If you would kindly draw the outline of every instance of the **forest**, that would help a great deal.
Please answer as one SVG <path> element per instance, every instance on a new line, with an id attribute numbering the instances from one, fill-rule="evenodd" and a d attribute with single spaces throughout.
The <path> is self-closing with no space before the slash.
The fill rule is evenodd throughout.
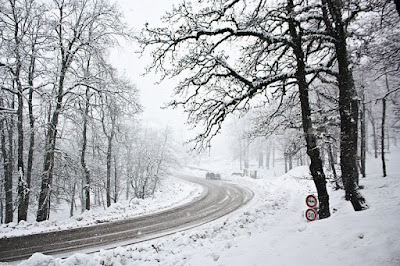
<path id="1" fill-rule="evenodd" d="M 56 209 L 60 202 L 69 202 L 72 217 L 78 198 L 83 212 L 90 209 L 92 205 L 107 206 L 123 197 L 134 197 L 143 198 L 152 194 L 157 184 L 159 175 L 166 171 L 166 165 L 173 163 L 171 140 L 171 132 L 169 128 L 159 131 L 144 127 L 140 122 L 139 115 L 142 109 L 135 84 L 120 73 L 109 63 L 108 54 L 122 40 L 132 40 L 132 32 L 123 20 L 121 11 L 116 5 L 104 0 L 53 1 L 15 0 L 0 2 L 0 81 L 1 87 L 0 102 L 1 164 L 0 210 L 2 223 L 27 220 L 28 211 L 36 214 L 36 220 L 41 221 L 49 219 L 51 209 Z"/>
<path id="2" fill-rule="evenodd" d="M 232 158 L 245 168 L 251 153 L 258 159 L 259 167 L 268 167 L 274 144 L 278 143 L 288 169 L 297 160 L 310 165 L 310 172 L 318 192 L 320 219 L 331 216 L 326 183 L 331 180 L 341 189 L 356 211 L 368 209 L 368 200 L 363 197 L 359 184 L 359 176 L 366 177 L 366 153 L 382 159 L 382 175 L 386 176 L 385 155 L 398 140 L 400 125 L 400 9 L 398 1 L 368 0 L 287 0 L 283 1 L 255 0 L 211 0 L 180 3 L 163 17 L 161 26 L 144 25 L 140 31 L 135 31 L 125 22 L 119 5 L 106 0 L 0 0 L 0 159 L 0 223 L 27 220 L 28 214 L 33 212 L 38 222 L 48 220 L 53 209 L 63 202 L 68 202 L 72 217 L 79 199 L 82 212 L 94 205 L 108 207 L 122 198 L 143 198 L 151 196 L 170 168 L 179 164 L 178 158 L 181 147 L 175 142 L 172 128 L 156 129 L 147 127 L 140 118 L 143 107 L 140 101 L 138 86 L 110 63 L 109 52 L 122 41 L 128 42 L 141 53 L 151 55 L 152 63 L 146 71 L 159 73 L 160 80 L 179 79 L 168 106 L 186 112 L 188 124 L 198 131 L 190 141 L 197 152 L 210 148 L 212 139 L 220 133 L 224 123 L 231 118 L 237 119 L 231 130 L 236 143 Z"/>

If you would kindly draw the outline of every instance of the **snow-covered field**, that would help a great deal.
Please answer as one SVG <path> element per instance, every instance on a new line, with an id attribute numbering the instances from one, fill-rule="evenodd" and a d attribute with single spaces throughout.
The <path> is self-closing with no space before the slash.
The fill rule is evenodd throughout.
<path id="1" fill-rule="evenodd" d="M 203 190 L 201 186 L 173 177 L 171 177 L 161 180 L 162 184 L 160 189 L 156 190 L 154 196 L 150 198 L 142 199 L 123 200 L 113 204 L 105 210 L 103 207 L 94 207 L 89 211 L 69 217 L 68 205 L 65 209 L 52 214 L 49 221 L 39 222 L 25 222 L 4 224 L 0 225 L 0 238 L 14 236 L 18 236 L 30 234 L 75 228 L 86 226 L 139 216 L 157 212 L 190 202 L 201 195 Z"/>
<path id="2" fill-rule="evenodd" d="M 233 170 L 227 165 L 202 165 L 201 168 L 212 169 L 219 169 L 226 181 L 249 187 L 256 193 L 251 203 L 233 214 L 197 228 L 140 244 L 108 250 L 89 255 L 83 254 L 76 254 L 64 259 L 36 254 L 19 265 L 40 265 L 147 265 L 400 265 L 400 164 L 400 153 L 388 154 L 388 170 L 389 176 L 385 178 L 381 176 L 379 160 L 371 159 L 368 164 L 367 178 L 360 180 L 365 187 L 361 192 L 366 198 L 370 207 L 367 211 L 353 212 L 350 202 L 345 202 L 343 190 L 336 191 L 329 189 L 332 216 L 328 219 L 308 223 L 304 217 L 304 212 L 307 208 L 305 202 L 305 196 L 316 191 L 312 182 L 308 177 L 308 168 L 303 166 L 295 168 L 286 174 L 265 176 L 262 180 L 229 176 Z M 187 171 L 204 177 L 204 172 L 192 169 Z"/>

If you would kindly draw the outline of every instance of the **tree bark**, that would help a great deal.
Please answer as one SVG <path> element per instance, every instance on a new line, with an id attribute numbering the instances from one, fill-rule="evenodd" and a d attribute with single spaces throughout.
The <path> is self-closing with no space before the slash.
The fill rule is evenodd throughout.
<path id="1" fill-rule="evenodd" d="M 91 206 L 90 197 L 90 183 L 91 179 L 90 176 L 90 172 L 87 166 L 86 161 L 87 136 L 87 123 L 90 104 L 89 88 L 87 86 L 85 94 L 86 98 L 85 105 L 85 109 L 83 115 L 83 120 L 82 141 L 81 161 L 81 165 L 84 173 L 84 196 L 85 208 L 86 210 L 90 210 L 90 204 Z"/>
<path id="2" fill-rule="evenodd" d="M 112 139 L 111 137 L 107 137 L 107 163 L 106 161 L 107 167 L 106 188 L 106 193 L 107 207 L 110 207 L 111 205 L 111 167 L 112 149 Z"/>
<path id="3" fill-rule="evenodd" d="M 66 61 L 62 65 L 61 73 L 59 79 L 58 87 L 57 100 L 56 106 L 51 118 L 47 127 L 47 131 L 45 143 L 45 149 L 43 169 L 42 175 L 41 190 L 39 195 L 39 199 L 37 215 L 36 219 L 38 222 L 43 221 L 48 219 L 50 214 L 50 207 L 51 187 L 53 179 L 54 157 L 57 135 L 57 129 L 59 120 L 59 116 L 61 112 L 64 93 L 64 81 L 67 68 Z"/>
<path id="4" fill-rule="evenodd" d="M 18 181 L 18 189 L 17 187 L 18 195 L 18 221 L 26 220 L 26 211 L 24 207 L 25 205 L 25 194 L 27 193 L 28 187 L 27 182 L 25 178 L 25 173 L 23 153 L 24 147 L 24 141 L 23 118 L 23 108 L 24 110 L 23 101 L 23 93 L 22 86 L 18 80 L 17 84 L 18 88 L 17 101 L 18 101 L 17 116 L 17 122 L 18 142 L 17 159 Z"/>
<path id="5" fill-rule="evenodd" d="M 23 211 L 24 202 L 26 187 L 26 182 L 24 174 L 25 174 L 23 153 L 24 147 L 24 139 L 23 116 L 24 107 L 23 98 L 23 90 L 21 80 L 22 61 L 21 57 L 21 43 L 22 37 L 25 33 L 23 32 L 26 30 L 25 23 L 29 14 L 24 16 L 17 8 L 15 1 L 10 1 L 10 5 L 12 14 L 11 15 L 13 19 L 13 39 L 15 47 L 13 47 L 13 50 L 15 58 L 15 67 L 13 71 L 11 71 L 13 75 L 13 82 L 16 87 L 17 103 L 17 161 L 18 183 L 17 192 L 18 190 L 18 206 L 22 206 L 21 211 Z M 22 220 L 23 212 L 20 213 L 20 207 L 18 210 L 18 221 Z"/>
<path id="6" fill-rule="evenodd" d="M 12 182 L 13 164 L 13 158 L 12 154 L 13 144 L 12 146 L 13 140 L 13 132 L 12 127 L 7 126 L 6 119 L 7 118 L 3 118 L 0 122 L 1 144 L 1 150 L 3 157 L 4 184 L 5 198 L 5 215 L 4 222 L 9 223 L 13 221 L 13 186 Z M 6 136 L 5 129 L 8 128 L 8 132 L 9 150 L 7 150 L 6 143 Z M 3 106 L 3 101 L 0 97 L 0 106 Z"/>
<path id="7" fill-rule="evenodd" d="M 386 107 L 386 100 L 384 97 L 382 100 L 382 116 L 381 135 L 381 155 L 382 165 L 383 177 L 386 177 L 387 175 L 386 171 L 385 152 L 385 125 Z"/>
<path id="8" fill-rule="evenodd" d="M 76 188 L 76 184 L 75 181 L 72 185 L 72 193 L 71 197 L 70 210 L 70 216 L 71 218 L 74 214 L 75 198 Z"/>
<path id="9" fill-rule="evenodd" d="M 361 173 L 363 177 L 366 177 L 366 122 L 366 118 L 365 114 L 366 108 L 364 91 L 364 87 L 362 93 L 362 99 L 361 97 L 362 105 L 360 118 L 361 128 L 360 126 L 361 140 L 360 144 L 361 152 L 360 156 L 361 166 Z"/>
<path id="10" fill-rule="evenodd" d="M 306 80 L 305 59 L 302 47 L 302 40 L 297 31 L 294 18 L 290 17 L 288 21 L 290 34 L 293 42 L 293 51 L 296 57 L 296 77 L 299 90 L 299 94 L 301 105 L 302 124 L 306 143 L 307 153 L 311 161 L 310 170 L 315 185 L 317 190 L 320 210 L 318 212 L 320 220 L 322 219 L 330 217 L 329 200 L 329 196 L 326 187 L 326 180 L 320 155 L 320 151 L 317 145 L 317 140 L 313 129 L 311 117 L 311 109 L 309 101 L 309 93 L 308 84 Z M 293 0 L 288 0 L 288 13 L 292 14 L 294 7 Z"/>
<path id="11" fill-rule="evenodd" d="M 341 5 L 342 1 L 326 0 L 322 0 L 325 15 L 326 25 L 334 24 L 334 28 L 330 28 L 331 34 L 336 38 L 334 42 L 339 71 L 337 79 L 339 88 L 339 110 L 341 123 L 340 154 L 340 162 L 342 174 L 342 178 L 345 191 L 345 198 L 351 202 L 355 211 L 360 211 L 368 208 L 364 197 L 358 192 L 358 180 L 357 157 L 358 150 L 357 146 L 358 136 L 358 101 L 348 57 L 347 46 L 347 35 L 342 17 Z M 332 19 L 329 21 L 327 14 L 329 13 Z"/>
<path id="12" fill-rule="evenodd" d="M 130 162 L 128 165 L 127 163 L 126 181 L 126 200 L 130 199 L 129 198 L 130 190 L 130 180 L 132 176 L 132 166 Z M 128 144 L 127 149 L 126 161 L 129 162 L 131 161 L 131 146 L 132 145 Z"/>
<path id="13" fill-rule="evenodd" d="M 117 203 L 118 197 L 118 184 L 119 180 L 118 177 L 117 160 L 115 154 L 114 157 L 114 203 Z"/>
<path id="14" fill-rule="evenodd" d="M 385 151 L 385 128 L 386 110 L 386 97 L 383 97 L 382 100 L 382 115 L 381 134 L 381 155 L 382 165 L 383 177 L 386 177 L 387 175 L 386 170 Z M 388 91 L 389 91 L 389 87 L 387 75 L 385 75 L 386 81 L 386 86 Z"/>
<path id="15" fill-rule="evenodd" d="M 284 159 L 285 169 L 285 173 L 289 172 L 288 171 L 288 156 L 286 152 L 284 152 Z"/>
<path id="16" fill-rule="evenodd" d="M 4 198 L 0 197 L 0 224 L 3 224 L 4 222 L 4 206 L 3 199 Z M 3 194 L 3 186 L 0 186 L 0 194 Z M 0 123 L 2 123 L 1 121 Z M 1 139 L 0 141 L 1 143 Z"/>
<path id="17" fill-rule="evenodd" d="M 106 163 L 107 167 L 106 186 L 106 195 L 107 207 L 111 207 L 111 177 L 112 155 L 112 145 L 115 133 L 116 127 L 116 118 L 117 114 L 115 109 L 112 109 L 116 106 L 112 106 L 112 102 L 111 105 L 107 105 L 106 108 L 109 108 L 109 113 L 111 121 L 111 128 L 109 133 L 107 133 L 105 117 L 104 110 L 102 112 L 102 116 L 101 120 L 102 124 L 103 132 L 107 139 L 107 148 Z M 107 101 L 107 96 L 106 99 Z"/>
<path id="18" fill-rule="evenodd" d="M 35 140 L 35 120 L 33 112 L 33 105 L 34 81 L 33 83 L 34 78 L 36 59 L 34 54 L 35 52 L 35 43 L 32 43 L 30 63 L 28 73 L 28 83 L 29 87 L 28 100 L 27 105 L 28 103 L 29 124 L 30 128 L 29 137 L 30 135 L 29 142 L 28 155 L 27 160 L 26 177 L 26 181 L 24 189 L 24 193 L 21 194 L 22 199 L 18 207 L 18 220 L 23 220 L 27 221 L 27 217 L 29 204 L 31 181 L 32 172 Z"/>

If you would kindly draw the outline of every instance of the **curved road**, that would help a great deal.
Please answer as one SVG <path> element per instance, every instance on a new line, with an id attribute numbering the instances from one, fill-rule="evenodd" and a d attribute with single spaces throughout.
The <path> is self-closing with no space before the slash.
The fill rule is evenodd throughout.
<path id="1" fill-rule="evenodd" d="M 148 215 L 91 226 L 79 228 L 32 235 L 0 239 L 0 261 L 12 261 L 24 259 L 30 257 L 33 253 L 38 252 L 46 254 L 65 254 L 76 250 L 89 249 L 93 251 L 97 251 L 101 248 L 113 247 L 141 242 L 146 240 L 163 236 L 204 224 L 228 214 L 246 204 L 254 195 L 250 190 L 241 188 L 231 184 L 218 181 L 210 181 L 182 175 L 180 178 L 199 184 L 204 187 L 204 192 L 197 200 L 184 205 L 160 212 Z"/>

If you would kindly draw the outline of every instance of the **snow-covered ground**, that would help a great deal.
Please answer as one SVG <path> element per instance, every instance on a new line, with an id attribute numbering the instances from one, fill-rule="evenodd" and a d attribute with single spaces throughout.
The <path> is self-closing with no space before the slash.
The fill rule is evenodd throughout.
<path id="1" fill-rule="evenodd" d="M 25 222 L 4 224 L 0 225 L 0 238 L 14 236 L 18 236 L 30 234 L 75 228 L 92 225 L 149 214 L 167 209 L 190 202 L 201 195 L 203 190 L 201 186 L 173 177 L 169 177 L 162 180 L 160 188 L 156 190 L 154 196 L 150 198 L 143 199 L 121 200 L 120 202 L 112 204 L 109 208 L 98 207 L 94 206 L 90 211 L 86 211 L 69 218 L 69 208 L 66 204 L 65 209 L 61 209 L 57 212 L 53 212 L 49 221 L 39 222 Z"/>
<path id="2" fill-rule="evenodd" d="M 303 212 L 307 209 L 304 198 L 311 193 L 316 193 L 313 183 L 309 178 L 307 166 L 296 167 L 286 174 L 265 176 L 263 172 L 263 179 L 254 179 L 229 176 L 234 170 L 228 165 L 202 165 L 201 168 L 219 170 L 226 182 L 231 182 L 248 187 L 256 193 L 251 203 L 228 216 L 203 226 L 144 243 L 99 252 L 91 255 L 75 254 L 64 260 L 41 254 L 36 254 L 19 265 L 40 265 L 149 265 L 400 265 L 400 153 L 388 154 L 388 177 L 382 178 L 380 168 L 380 160 L 370 159 L 368 165 L 367 178 L 361 180 L 361 184 L 365 186 L 361 193 L 367 198 L 370 209 L 360 212 L 354 212 L 350 203 L 345 201 L 343 190 L 335 191 L 329 188 L 330 200 L 332 216 L 328 219 L 311 222 L 305 220 Z M 204 171 L 190 169 L 186 171 L 204 176 Z"/>

